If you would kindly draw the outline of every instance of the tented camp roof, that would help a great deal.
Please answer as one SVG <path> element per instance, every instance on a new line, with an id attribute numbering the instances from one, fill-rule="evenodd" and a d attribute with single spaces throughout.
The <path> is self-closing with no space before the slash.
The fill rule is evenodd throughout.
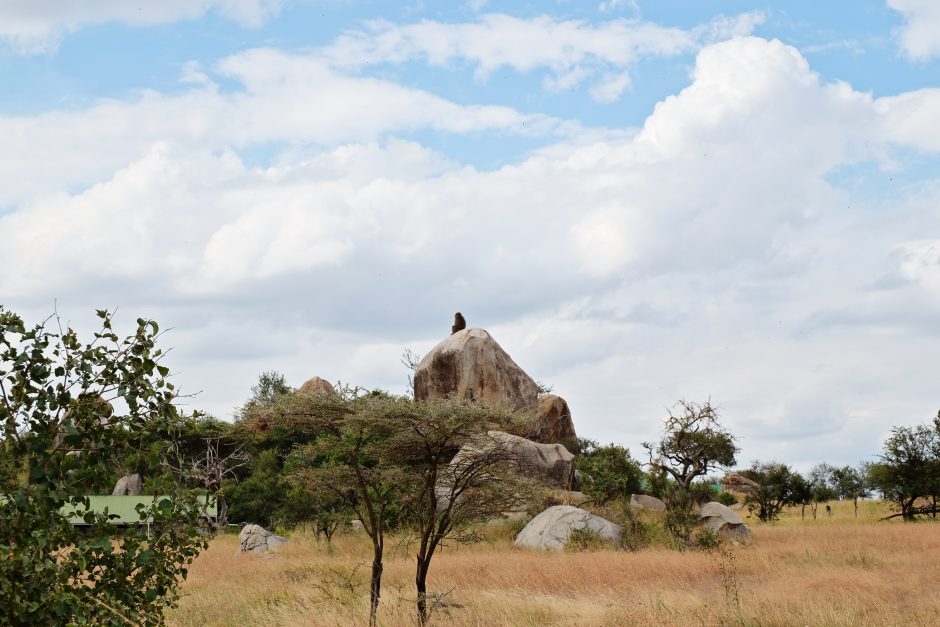
<path id="1" fill-rule="evenodd" d="M 155 500 L 166 497 L 148 495 L 136 496 L 108 496 L 88 496 L 90 511 L 103 513 L 106 509 L 108 514 L 118 516 L 110 520 L 111 524 L 120 525 L 131 525 L 146 524 L 152 521 L 148 518 L 143 521 L 136 509 L 138 505 L 142 505 L 149 510 Z M 68 514 L 70 523 L 74 525 L 85 525 L 84 514 L 87 510 L 81 508 L 77 509 L 69 505 L 62 508 Z M 212 502 L 206 509 L 208 516 L 215 518 L 216 514 L 216 506 Z"/>

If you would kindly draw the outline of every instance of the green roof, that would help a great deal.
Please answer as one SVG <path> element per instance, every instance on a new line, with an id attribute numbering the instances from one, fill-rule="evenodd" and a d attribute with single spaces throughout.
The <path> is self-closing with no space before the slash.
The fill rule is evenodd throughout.
<path id="1" fill-rule="evenodd" d="M 148 523 L 150 519 L 141 520 L 136 508 L 140 504 L 149 509 L 155 500 L 167 497 L 147 495 L 143 496 L 108 496 L 88 496 L 90 510 L 96 512 L 104 512 L 106 508 L 109 515 L 117 515 L 117 517 L 110 520 L 110 524 L 121 525 Z M 68 505 L 61 508 L 69 517 L 69 522 L 74 525 L 86 524 L 83 517 L 85 509 L 72 510 L 72 506 Z M 214 502 L 207 507 L 207 514 L 211 517 L 216 517 L 216 507 Z"/>

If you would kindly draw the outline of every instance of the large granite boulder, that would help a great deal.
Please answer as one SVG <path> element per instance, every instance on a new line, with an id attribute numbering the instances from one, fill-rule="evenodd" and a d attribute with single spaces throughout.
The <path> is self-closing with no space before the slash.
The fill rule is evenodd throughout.
<path id="1" fill-rule="evenodd" d="M 630 502 L 631 507 L 639 509 L 654 511 L 666 511 L 666 504 L 661 500 L 653 496 L 640 494 L 632 494 Z"/>
<path id="2" fill-rule="evenodd" d="M 531 520 L 516 537 L 514 545 L 544 550 L 561 550 L 566 546 L 573 531 L 579 530 L 594 534 L 606 541 L 617 542 L 621 536 L 622 528 L 613 523 L 579 508 L 566 505 L 557 505 L 547 509 Z"/>
<path id="3" fill-rule="evenodd" d="M 503 403 L 515 409 L 534 412 L 538 405 L 538 387 L 534 380 L 526 374 L 485 330 L 472 328 L 458 331 L 437 345 L 421 360 L 414 373 L 414 394 L 416 399 L 440 399 L 454 395 L 474 401 L 480 401 L 496 404 Z"/>
<path id="4" fill-rule="evenodd" d="M 547 394 L 538 398 L 536 417 L 529 426 L 525 435 L 528 439 L 541 443 L 558 443 L 568 439 L 574 439 L 576 434 L 568 405 L 564 399 L 554 394 Z"/>
<path id="5" fill-rule="evenodd" d="M 240 545 L 235 554 L 262 554 L 276 550 L 288 541 L 285 537 L 274 534 L 259 525 L 249 524 L 244 527 L 239 534 Z"/>
<path id="6" fill-rule="evenodd" d="M 303 394 L 321 394 L 330 395 L 335 393 L 335 389 L 331 383 L 317 376 L 315 376 L 303 383 L 298 390 L 298 393 Z"/>
<path id="7" fill-rule="evenodd" d="M 139 473 L 133 473 L 120 478 L 116 483 L 112 493 L 113 496 L 137 496 L 141 494 L 142 488 L 142 479 Z"/>
<path id="8" fill-rule="evenodd" d="M 703 505 L 699 513 L 699 524 L 715 533 L 729 538 L 735 543 L 745 543 L 751 541 L 751 531 L 738 514 L 723 504 L 716 502 L 710 502 Z"/>
<path id="9" fill-rule="evenodd" d="M 458 464 L 464 459 L 498 447 L 504 448 L 512 468 L 520 474 L 548 486 L 565 489 L 577 489 L 575 474 L 575 457 L 562 444 L 540 444 L 518 436 L 498 431 L 488 431 L 485 437 L 481 437 L 462 446 L 450 464 Z"/>

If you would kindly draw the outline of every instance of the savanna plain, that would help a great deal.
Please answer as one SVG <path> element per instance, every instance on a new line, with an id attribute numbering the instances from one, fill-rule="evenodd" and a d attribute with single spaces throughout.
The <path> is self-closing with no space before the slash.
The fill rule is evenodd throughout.
<path id="1" fill-rule="evenodd" d="M 778 522 L 766 525 L 749 518 L 754 540 L 744 547 L 724 543 L 719 549 L 679 551 L 656 543 L 636 551 L 594 547 L 585 550 L 544 553 L 513 547 L 513 526 L 505 521 L 487 526 L 476 543 L 446 546 L 433 564 L 428 582 L 435 593 L 430 625 L 464 626 L 529 625 L 930 625 L 940 616 L 940 525 L 932 521 L 913 523 L 878 520 L 890 510 L 880 501 L 861 501 L 856 519 L 851 502 L 832 502 L 832 517 L 827 517 L 822 506 L 816 519 L 794 507 L 784 512 Z M 302 532 L 293 534 L 281 552 L 261 557 L 236 555 L 237 535 L 219 535 L 194 563 L 177 608 L 168 615 L 168 624 L 181 627 L 212 625 L 364 625 L 368 623 L 368 587 L 371 546 L 365 534 L 338 534 L 330 545 Z M 415 625 L 413 548 L 404 537 L 389 538 L 378 623 L 389 627 Z"/>

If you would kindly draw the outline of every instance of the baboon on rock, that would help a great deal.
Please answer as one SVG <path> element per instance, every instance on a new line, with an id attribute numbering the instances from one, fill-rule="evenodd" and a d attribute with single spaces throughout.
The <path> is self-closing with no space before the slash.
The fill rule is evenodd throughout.
<path id="1" fill-rule="evenodd" d="M 454 323 L 452 327 L 452 334 L 465 329 L 466 327 L 466 322 L 463 316 L 460 312 L 456 312 L 454 320 Z"/>

